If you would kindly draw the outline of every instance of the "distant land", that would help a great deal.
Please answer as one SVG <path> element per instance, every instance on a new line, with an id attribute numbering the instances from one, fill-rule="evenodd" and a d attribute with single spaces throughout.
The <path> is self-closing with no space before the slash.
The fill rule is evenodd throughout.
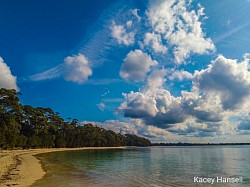
<path id="1" fill-rule="evenodd" d="M 180 142 L 178 143 L 152 143 L 151 147 L 152 146 L 217 146 L 232 145 L 250 145 L 250 143 L 184 143 Z"/>

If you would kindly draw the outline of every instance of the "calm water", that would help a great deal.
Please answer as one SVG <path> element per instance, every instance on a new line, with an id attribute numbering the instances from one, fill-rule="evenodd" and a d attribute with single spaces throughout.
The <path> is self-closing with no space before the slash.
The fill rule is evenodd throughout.
<path id="1" fill-rule="evenodd" d="M 199 147 L 159 147 L 137 148 L 131 148 L 123 150 L 88 150 L 64 152 L 59 152 L 44 154 L 38 156 L 42 161 L 47 172 L 46 176 L 42 179 L 36 182 L 33 187 L 53 187 L 57 186 L 78 187 L 84 186 L 99 187 L 106 186 L 131 187 L 152 186 L 150 187 L 167 186 L 211 186 L 211 185 L 198 184 L 193 182 L 194 177 L 233 177 L 242 176 L 244 183 L 230 185 L 228 184 L 215 183 L 212 186 L 250 186 L 250 146 L 203 146 Z"/>

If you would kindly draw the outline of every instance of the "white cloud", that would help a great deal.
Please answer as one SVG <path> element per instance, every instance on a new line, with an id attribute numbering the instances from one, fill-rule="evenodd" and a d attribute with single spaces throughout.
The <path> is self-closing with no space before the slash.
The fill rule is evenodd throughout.
<path id="1" fill-rule="evenodd" d="M 126 101 L 122 103 L 119 109 L 123 111 L 125 117 L 145 119 L 144 120 L 146 124 L 151 125 L 159 126 L 177 123 L 183 122 L 185 118 L 185 115 L 182 110 L 181 106 L 181 102 L 180 98 L 173 97 L 169 91 L 164 89 L 163 85 L 165 81 L 164 77 L 166 74 L 166 70 L 154 70 L 147 80 L 147 85 L 138 92 L 131 92 L 128 94 L 123 94 Z"/>
<path id="2" fill-rule="evenodd" d="M 105 84 L 105 82 L 115 82 L 115 80 L 102 80 L 88 81 L 88 77 L 92 75 L 92 70 L 90 66 L 90 64 L 87 58 L 82 54 L 77 54 L 79 55 L 69 56 L 64 59 L 64 63 L 60 64 L 57 66 L 40 73 L 35 74 L 31 76 L 30 75 L 28 80 L 35 81 L 49 80 L 62 77 L 67 81 L 75 82 L 76 83 L 80 84 L 84 83 L 89 84 Z"/>
<path id="3" fill-rule="evenodd" d="M 123 44 L 127 46 L 134 44 L 135 38 L 135 33 L 131 31 L 132 32 L 127 32 L 127 30 L 123 27 L 125 26 L 119 25 L 115 25 L 117 24 L 113 21 L 111 28 L 111 33 L 112 37 L 116 39 L 119 44 Z M 128 26 L 128 28 L 130 24 L 129 22 Z"/>
<path id="4" fill-rule="evenodd" d="M 63 67 L 62 69 L 63 65 L 61 64 L 55 67 L 40 73 L 30 76 L 29 79 L 33 81 L 37 81 L 48 80 L 60 77 L 63 71 Z"/>
<path id="5" fill-rule="evenodd" d="M 107 120 L 103 122 L 93 122 L 85 121 L 80 123 L 82 124 L 91 123 L 99 127 L 109 130 L 111 130 L 117 133 L 126 134 L 131 134 L 138 135 L 138 133 L 134 126 L 134 125 L 127 123 L 115 120 Z"/>
<path id="6" fill-rule="evenodd" d="M 216 49 L 215 48 L 210 38 L 205 38 L 205 34 L 203 32 L 201 27 L 201 23 L 200 19 L 204 14 L 203 12 L 204 8 L 200 6 L 198 11 L 190 10 L 192 0 L 188 1 L 184 0 L 163 0 L 151 0 L 149 4 L 148 14 L 148 18 L 154 33 L 159 34 L 164 38 L 168 46 L 172 46 L 175 59 L 176 63 L 180 64 L 193 53 L 198 54 L 205 54 L 212 50 Z"/>
<path id="7" fill-rule="evenodd" d="M 227 59 L 220 55 L 205 69 L 200 71 L 196 71 L 194 74 L 192 92 L 182 92 L 182 103 L 185 108 L 189 108 L 188 113 L 196 118 L 197 120 L 214 122 L 227 121 L 229 117 L 236 115 L 243 114 L 249 109 L 250 105 L 249 98 L 250 100 L 250 73 L 248 69 L 249 63 L 249 59 L 245 58 L 242 62 L 238 62 L 235 60 Z"/>
<path id="8" fill-rule="evenodd" d="M 90 67 L 88 60 L 83 54 L 80 54 L 76 56 L 69 56 L 64 59 L 64 66 L 63 64 L 64 72 L 64 79 L 68 81 L 75 82 L 80 84 L 83 83 L 88 80 L 88 77 L 92 75 L 92 70 Z"/>
<path id="9" fill-rule="evenodd" d="M 181 81 L 191 79 L 193 78 L 193 75 L 190 73 L 186 71 L 182 70 L 176 70 L 178 71 L 174 71 L 170 76 L 167 77 L 171 80 L 176 80 Z"/>
<path id="10" fill-rule="evenodd" d="M 106 98 L 102 100 L 104 101 L 102 102 L 107 103 L 121 103 L 123 100 L 123 98 Z"/>
<path id="11" fill-rule="evenodd" d="M 135 50 L 129 52 L 126 57 L 120 71 L 120 75 L 124 80 L 128 81 L 132 81 L 137 82 L 144 81 L 146 77 L 148 72 L 150 71 L 152 66 L 154 66 L 158 64 L 156 61 L 152 60 L 150 56 L 148 54 L 144 53 L 140 50 Z"/>
<path id="12" fill-rule="evenodd" d="M 140 119 L 131 119 L 127 122 L 124 122 L 116 120 L 107 120 L 103 122 L 84 121 L 80 123 L 83 125 L 87 123 L 92 123 L 92 124 L 105 129 L 115 131 L 113 132 L 124 134 L 133 134 L 141 136 L 148 138 L 153 142 L 177 142 L 175 143 L 182 142 L 198 142 L 202 143 L 213 142 L 217 143 L 220 142 L 235 142 L 239 140 L 239 138 L 242 140 L 243 135 L 249 135 L 249 130 L 239 129 L 240 135 L 238 136 L 232 131 L 236 129 L 229 124 L 225 124 L 227 125 L 216 123 L 215 124 L 209 123 L 198 123 L 192 118 L 190 118 L 184 122 L 186 123 L 180 123 L 170 127 L 168 129 L 164 129 L 149 125 L 145 125 L 145 123 Z M 227 139 L 227 133 L 231 133 L 230 139 Z M 249 140 L 249 137 L 244 139 Z M 199 137 L 203 137 L 202 139 Z M 215 138 L 213 137 L 218 136 Z"/>
<path id="13" fill-rule="evenodd" d="M 144 89 L 142 90 L 150 90 L 154 92 L 156 92 L 160 89 L 161 89 L 166 80 L 165 77 L 167 75 L 167 71 L 164 69 L 160 69 L 162 70 L 155 69 L 149 76 L 147 79 L 147 83 Z"/>
<path id="14" fill-rule="evenodd" d="M 221 35 L 217 37 L 213 40 L 215 42 L 213 43 L 218 43 L 234 35 L 235 34 L 236 34 L 248 27 L 250 25 L 250 21 L 249 21 L 245 23 L 238 26 L 239 27 L 234 27 L 233 29 L 228 31 L 229 32 L 224 33 Z"/>
<path id="15" fill-rule="evenodd" d="M 134 15 L 137 19 L 139 22 L 141 20 L 141 18 L 138 14 L 139 9 L 133 9 L 132 11 L 131 9 L 132 15 Z"/>
<path id="16" fill-rule="evenodd" d="M 10 69 L 4 61 L 3 58 L 0 57 L 0 88 L 13 89 L 17 90 L 18 91 L 19 91 L 19 87 L 18 89 L 16 82 L 16 77 L 12 75 L 11 71 Z"/>
<path id="17" fill-rule="evenodd" d="M 85 84 L 94 85 L 107 85 L 120 82 L 123 80 L 117 79 L 89 79 L 89 80 L 85 82 Z"/>
<path id="18" fill-rule="evenodd" d="M 132 20 L 130 20 L 126 22 L 126 26 L 129 28 L 131 28 L 132 24 L 133 24 Z"/>
<path id="19" fill-rule="evenodd" d="M 210 66 L 206 69 L 198 72 L 198 71 L 195 72 L 194 77 L 195 86 L 204 92 L 208 94 L 216 94 L 219 98 L 224 109 L 230 109 L 232 110 L 238 108 L 242 108 L 243 100 L 244 102 L 247 98 L 250 99 L 250 80 L 249 63 L 249 59 L 245 58 L 245 60 L 241 62 L 237 62 L 236 60 L 227 59 L 220 54 L 219 57 L 214 60 Z"/>
<path id="20" fill-rule="evenodd" d="M 250 58 L 250 53 L 245 53 L 243 56 L 244 60 L 249 60 Z M 250 66 L 249 67 L 250 69 Z"/>
<path id="21" fill-rule="evenodd" d="M 192 137 L 211 137 L 225 134 L 226 131 L 227 133 L 229 129 L 224 129 L 222 124 L 218 123 L 197 123 L 194 118 L 189 118 L 183 123 L 178 124 L 171 126 L 168 130 L 168 131 L 176 134 L 181 135 Z"/>
<path id="22" fill-rule="evenodd" d="M 173 142 L 177 142 L 180 140 L 180 136 L 178 136 L 163 129 L 152 126 L 145 125 L 141 120 L 137 119 L 133 119 L 128 122 L 124 122 L 116 120 L 107 120 L 103 122 L 93 122 L 87 121 L 81 122 L 82 125 L 87 123 L 91 123 L 99 127 L 109 130 L 111 130 L 117 133 L 126 134 L 132 134 L 142 136 L 148 138 L 152 141 L 154 142 L 158 142 L 164 140 Z"/>
<path id="23" fill-rule="evenodd" d="M 166 70 L 154 70 L 147 80 L 147 85 L 138 92 L 131 92 L 127 94 L 123 94 L 125 98 L 125 102 L 123 102 L 119 108 L 123 112 L 125 117 L 143 120 L 145 124 L 154 126 L 168 130 L 174 133 L 185 134 L 192 134 L 192 136 L 213 136 L 232 131 L 234 130 L 233 124 L 229 123 L 230 117 L 242 115 L 249 111 L 250 105 L 250 83 L 249 60 L 246 55 L 242 62 L 238 62 L 235 60 L 227 59 L 220 55 L 205 69 L 200 71 L 196 71 L 193 77 L 192 88 L 190 92 L 186 91 L 182 91 L 182 95 L 179 97 L 172 96 L 170 92 L 164 88 Z M 248 126 L 244 125 L 240 126 L 248 129 Z"/>
<path id="24" fill-rule="evenodd" d="M 156 53 L 166 53 L 167 51 L 167 47 L 163 45 L 162 46 L 162 42 L 161 35 L 160 34 L 150 33 L 146 33 L 145 36 L 144 41 L 144 45 L 148 45 L 151 46 Z"/>
<path id="25" fill-rule="evenodd" d="M 97 107 L 102 111 L 104 111 L 104 110 L 106 106 L 104 105 L 106 104 L 102 102 L 98 104 L 97 103 Z"/>

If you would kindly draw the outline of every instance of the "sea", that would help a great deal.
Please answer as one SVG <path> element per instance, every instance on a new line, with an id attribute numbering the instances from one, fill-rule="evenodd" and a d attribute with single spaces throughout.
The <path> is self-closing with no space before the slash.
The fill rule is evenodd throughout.
<path id="1" fill-rule="evenodd" d="M 44 169 L 47 173 L 43 178 L 35 182 L 32 187 L 125 187 L 154 187 L 209 186 L 250 186 L 250 145 L 234 146 L 210 146 L 175 146 L 171 147 L 167 146 L 163 147 L 131 147 L 124 149 L 90 150 L 71 151 L 61 152 L 55 152 L 37 155 L 37 158 L 41 160 Z"/>

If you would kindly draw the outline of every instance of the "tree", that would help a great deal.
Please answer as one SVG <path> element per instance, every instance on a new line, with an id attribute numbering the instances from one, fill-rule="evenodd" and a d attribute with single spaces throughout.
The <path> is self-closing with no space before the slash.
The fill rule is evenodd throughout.
<path id="1" fill-rule="evenodd" d="M 24 106 L 19 102 L 18 93 L 14 90 L 9 90 L 1 88 L 0 91 L 0 148 L 6 149 L 18 147 L 29 148 L 35 148 L 66 147 L 86 147 L 93 146 L 97 147 L 102 146 L 119 146 L 123 145 L 144 146 L 151 145 L 150 141 L 144 138 L 138 137 L 134 135 L 125 135 L 118 134 L 110 130 L 106 130 L 89 123 L 82 126 L 79 123 L 77 119 L 65 121 L 60 117 L 58 113 L 49 108 L 40 108 L 42 107 L 35 108 L 29 105 Z"/>

